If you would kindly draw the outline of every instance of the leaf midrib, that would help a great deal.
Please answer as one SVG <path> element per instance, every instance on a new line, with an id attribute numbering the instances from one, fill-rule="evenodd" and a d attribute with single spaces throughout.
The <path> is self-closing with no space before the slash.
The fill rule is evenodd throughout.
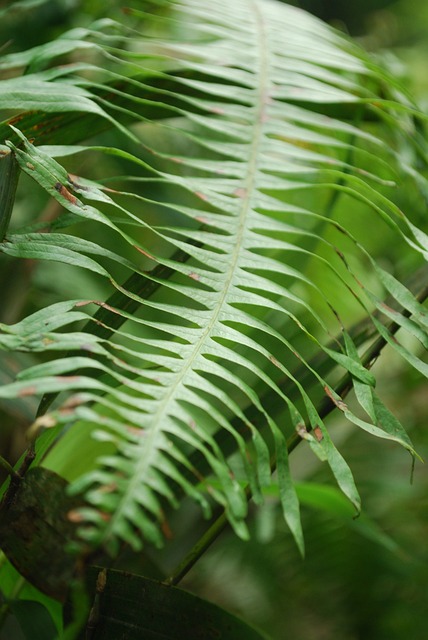
<path id="1" fill-rule="evenodd" d="M 256 87 L 256 114 L 251 139 L 247 173 L 237 229 L 235 247 L 225 281 L 210 321 L 202 333 L 185 365 L 180 371 L 174 384 L 170 385 L 168 392 L 155 413 L 150 427 L 140 447 L 144 455 L 139 458 L 129 483 L 117 507 L 104 532 L 104 538 L 108 538 L 114 531 L 116 522 L 120 520 L 129 501 L 133 502 L 133 497 L 146 472 L 151 469 L 151 460 L 157 451 L 156 442 L 157 436 L 162 429 L 163 419 L 167 412 L 168 405 L 173 401 L 177 391 L 185 379 L 189 370 L 200 355 L 204 344 L 209 340 L 214 326 L 219 322 L 218 318 L 222 311 L 236 271 L 243 239 L 246 227 L 246 220 L 256 186 L 255 187 L 260 145 L 263 133 L 264 116 L 267 104 L 268 72 L 268 59 L 266 41 L 266 28 L 263 16 L 256 0 L 252 0 L 250 8 L 254 11 L 257 36 L 257 46 L 260 53 L 259 59 L 258 80 Z"/>

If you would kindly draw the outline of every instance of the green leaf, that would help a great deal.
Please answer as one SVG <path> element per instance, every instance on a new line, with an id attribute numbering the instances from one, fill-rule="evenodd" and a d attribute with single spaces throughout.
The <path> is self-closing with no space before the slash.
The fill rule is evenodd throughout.
<path id="1" fill-rule="evenodd" d="M 64 547 L 71 543 L 75 527 L 68 517 L 69 512 L 80 503 L 68 497 L 65 492 L 66 483 L 62 478 L 45 469 L 36 468 L 29 471 L 16 487 L 10 484 L 1 504 L 0 515 L 0 547 L 17 570 L 43 593 L 55 599 L 64 601 L 71 580 L 75 571 L 75 558 L 64 552 Z"/>
<path id="2" fill-rule="evenodd" d="M 3 557 L 0 569 L 0 574 L 1 592 L 4 598 L 13 607 L 13 612 L 19 619 L 22 627 L 32 622 L 41 630 L 46 630 L 46 638 L 55 638 L 55 631 L 60 634 L 62 627 L 62 605 L 57 601 L 47 596 L 31 584 L 23 579 L 16 569 Z M 35 604 L 39 604 L 37 619 L 33 621 L 25 615 Z M 23 606 L 29 604 L 29 609 Z M 54 631 L 50 633 L 53 625 Z M 19 593 L 19 600 L 16 594 Z M 22 603 L 22 608 L 19 603 Z"/>
<path id="3" fill-rule="evenodd" d="M 370 418 L 372 422 L 370 423 L 355 416 L 344 404 L 344 415 L 352 422 L 372 435 L 397 442 L 407 449 L 411 454 L 420 458 L 417 454 L 409 437 L 400 422 L 387 408 L 382 402 L 372 388 L 354 377 L 353 382 L 353 386 L 357 400 Z M 349 335 L 345 334 L 345 344 L 350 355 L 358 360 L 359 358 L 357 350 Z"/>
<path id="4" fill-rule="evenodd" d="M 161 584 L 148 579 L 122 572 L 108 570 L 104 589 L 95 595 L 95 585 L 100 569 L 90 568 L 88 582 L 95 597 L 92 620 L 90 624 L 94 639 L 113 640 L 126 632 L 128 640 L 140 639 L 143 635 L 148 640 L 186 638 L 193 639 L 206 635 L 227 640 L 258 640 L 268 637 L 221 608 L 183 590 Z M 140 606 L 140 593 L 144 593 L 144 607 Z"/>
<path id="5" fill-rule="evenodd" d="M 22 630 L 26 640 L 54 640 L 57 636 L 56 628 L 46 608 L 41 603 L 24 600 L 16 601 L 10 603 L 11 611 L 17 619 Z"/>
<path id="6" fill-rule="evenodd" d="M 310 483 L 300 483 L 296 484 L 296 490 L 300 500 L 303 505 L 323 511 L 343 520 L 344 522 L 358 533 L 387 549 L 395 554 L 400 551 L 399 545 L 390 536 L 383 532 L 376 522 L 363 512 L 356 519 L 351 505 L 338 490 L 333 487 L 325 486 L 312 482 Z"/>

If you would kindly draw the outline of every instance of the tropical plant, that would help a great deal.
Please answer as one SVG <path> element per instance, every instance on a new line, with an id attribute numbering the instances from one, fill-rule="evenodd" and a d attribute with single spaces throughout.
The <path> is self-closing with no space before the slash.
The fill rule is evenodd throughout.
<path id="1" fill-rule="evenodd" d="M 2 109 L 0 174 L 2 270 L 10 279 L 23 262 L 33 284 L 17 313 L 0 326 L 4 384 L 0 389 L 3 413 L 10 420 L 40 403 L 28 430 L 30 445 L 15 468 L 2 458 L 9 479 L 4 483 L 0 522 L 0 544 L 5 554 L 0 574 L 5 602 L 20 617 L 24 599 L 47 605 L 61 634 L 58 605 L 70 594 L 75 607 L 64 637 L 76 637 L 89 612 L 80 584 L 89 565 L 123 566 L 138 562 L 138 572 L 176 585 L 227 522 L 242 539 L 248 538 L 248 501 L 261 505 L 266 495 L 280 500 L 285 520 L 302 554 L 304 546 L 297 489 L 289 468 L 289 453 L 301 442 L 330 469 L 338 485 L 358 514 L 361 504 L 352 472 L 330 435 L 324 420 L 335 409 L 352 424 L 372 435 L 399 443 L 415 457 L 416 453 L 406 431 L 378 396 L 371 367 L 387 344 L 423 376 L 428 373 L 420 349 L 427 346 L 425 200 L 423 117 L 408 94 L 352 42 L 302 11 L 270 0 L 198 1 L 149 0 L 114 16 L 68 29 L 52 40 L 2 56 L 0 105 Z M 98 637 L 118 637 L 111 621 L 100 631 L 97 602 L 105 588 L 105 573 L 100 571 L 87 631 Z M 154 568 L 155 551 L 168 540 L 169 570 Z M 154 607 L 164 598 L 157 584 L 145 587 Z M 189 500 L 212 522 L 205 534 Z M 112 605 L 122 579 L 109 571 Z M 2 12 L 29 9 L 34 2 L 18 2 Z M 239 624 L 227 637 L 252 637 Z M 134 635 L 153 622 L 135 622 Z M 172 607 L 186 609 L 177 592 Z M 355 400 L 343 401 L 351 390 Z"/>

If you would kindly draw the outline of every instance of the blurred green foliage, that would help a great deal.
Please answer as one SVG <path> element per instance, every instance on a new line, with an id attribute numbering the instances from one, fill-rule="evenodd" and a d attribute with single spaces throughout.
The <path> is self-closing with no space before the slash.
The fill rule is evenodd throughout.
<path id="1" fill-rule="evenodd" d="M 345 24 L 348 31 L 354 35 L 364 33 L 373 14 L 394 4 L 394 0 L 365 0 L 344 2 L 341 0 L 296 0 L 288 4 L 294 4 L 326 21 Z"/>
<path id="2" fill-rule="evenodd" d="M 428 588 L 428 471 L 417 463 L 413 485 L 410 485 L 410 457 L 398 447 L 373 440 L 335 419 L 332 431 L 352 469 L 362 494 L 364 510 L 380 529 L 397 543 L 396 547 L 383 544 L 381 539 L 370 539 L 348 519 L 345 523 L 340 511 L 304 509 L 304 526 L 307 548 L 306 560 L 299 557 L 292 539 L 281 520 L 280 510 L 274 497 L 253 519 L 254 539 L 244 544 L 231 535 L 224 535 L 187 577 L 184 586 L 263 627 L 277 640 L 425 640 Z M 343 23 L 350 32 L 359 36 L 374 51 L 389 61 L 418 95 L 422 103 L 428 103 L 428 81 L 426 71 L 428 51 L 428 6 L 425 0 L 344 2 L 340 0 L 302 0 L 294 3 L 329 21 Z M 35 4 L 33 11 L 0 22 L 0 46 L 7 46 L 13 51 L 45 41 L 73 23 L 77 8 L 95 17 L 105 15 L 111 3 L 99 0 L 53 0 Z M 428 412 L 428 391 L 387 349 L 378 366 L 383 368 L 383 387 L 380 392 L 387 405 L 398 413 L 423 458 L 428 458 L 428 433 L 425 428 Z M 37 304 L 45 304 L 55 299 L 55 289 L 59 280 L 66 280 L 70 289 L 89 288 L 95 297 L 106 297 L 105 286 L 94 277 L 81 273 L 81 281 L 70 282 L 71 272 L 64 266 L 56 266 L 58 278 L 49 278 L 45 267 L 32 274 L 35 265 L 20 266 L 12 277 L 2 269 L 3 256 L 0 260 L 0 284 L 3 302 L 0 321 L 12 322 L 32 309 L 32 275 L 42 287 Z M 0 453 L 13 462 L 24 445 L 24 431 L 33 408 L 23 401 L 1 416 Z M 31 190 L 31 206 L 26 196 L 25 179 L 21 185 L 14 219 L 31 219 L 35 210 L 53 215 L 43 194 Z M 293 459 L 295 473 L 301 481 L 327 482 L 326 473 L 316 463 L 309 465 L 297 454 Z M 22 638 L 18 629 L 9 627 L 7 640 Z M 2 375 L 7 375 L 7 362 L 1 363 Z M 272 521 L 276 523 L 276 534 L 272 533 Z M 391 50 L 399 57 L 390 58 Z"/>

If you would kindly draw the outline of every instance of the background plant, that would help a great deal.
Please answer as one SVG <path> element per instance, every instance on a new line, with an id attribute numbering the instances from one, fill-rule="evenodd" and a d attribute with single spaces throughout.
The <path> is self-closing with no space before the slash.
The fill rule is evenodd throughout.
<path id="1" fill-rule="evenodd" d="M 423 166 L 425 152 L 416 110 L 408 96 L 357 49 L 304 15 L 271 3 L 209 8 L 194 4 L 160 3 L 150 16 L 131 12 L 123 27 L 106 19 L 70 32 L 36 50 L 4 55 L 4 108 L 26 114 L 4 124 L 5 162 L 16 157 L 36 206 L 17 208 L 2 246 L 7 274 L 15 257 L 26 271 L 14 277 L 40 285 L 26 297 L 12 294 L 1 343 L 8 352 L 3 371 L 22 369 L 18 379 L 1 390 L 10 424 L 35 413 L 34 397 L 44 395 L 32 436 L 38 436 L 36 462 L 61 474 L 85 499 L 87 507 L 71 511 L 71 520 L 79 525 L 77 553 L 86 557 L 101 548 L 116 557 L 122 541 L 138 552 L 145 537 L 145 573 L 180 575 L 180 560 L 194 541 L 188 528 L 198 534 L 200 516 L 185 504 L 176 515 L 172 511 L 185 492 L 207 512 L 222 508 L 238 535 L 246 537 L 247 498 L 269 499 L 259 516 L 265 539 L 279 504 L 299 547 L 303 548 L 298 499 L 323 506 L 327 498 L 317 485 L 296 486 L 285 455 L 303 438 L 330 468 L 344 493 L 358 509 L 360 499 L 349 467 L 333 443 L 322 420 L 335 406 L 356 426 L 414 449 L 405 431 L 381 401 L 368 369 L 386 342 L 421 373 L 427 370 L 414 339 L 426 346 L 424 299 L 424 182 L 414 168 Z M 253 60 L 241 47 L 250 32 L 259 39 Z M 394 547 L 373 525 L 366 525 L 365 534 Z M 174 539 L 160 555 L 150 548 L 172 533 Z M 283 30 L 293 24 L 288 45 L 284 50 Z M 353 386 L 357 403 L 341 400 Z M 335 493 L 336 510 L 351 516 Z M 75 146 L 98 132 L 89 146 Z M 394 337 L 400 325 L 409 337 Z M 279 472 L 272 485 L 269 472 L 277 467 Z M 10 350 L 22 352 L 11 361 Z M 224 523 L 215 518 L 214 531 Z"/>

